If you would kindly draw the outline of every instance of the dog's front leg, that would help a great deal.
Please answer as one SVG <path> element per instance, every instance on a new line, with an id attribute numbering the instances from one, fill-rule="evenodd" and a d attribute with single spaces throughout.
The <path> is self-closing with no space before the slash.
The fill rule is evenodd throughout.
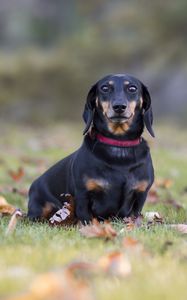
<path id="1" fill-rule="evenodd" d="M 83 225 L 89 224 L 91 222 L 92 218 L 91 212 L 89 210 L 89 200 L 88 196 L 87 191 L 77 191 L 75 197 L 75 210 L 77 219 L 81 221 Z"/>
<path id="2" fill-rule="evenodd" d="M 147 193 L 149 192 L 146 191 L 144 192 L 136 192 L 135 195 L 135 199 L 132 210 L 132 214 L 136 217 L 138 217 L 141 213 L 142 210 L 147 197 Z"/>
<path id="3" fill-rule="evenodd" d="M 134 196 L 134 190 L 130 189 L 125 185 L 123 191 L 123 202 L 118 214 L 120 218 L 129 217 L 132 213 L 132 211 L 135 199 Z"/>

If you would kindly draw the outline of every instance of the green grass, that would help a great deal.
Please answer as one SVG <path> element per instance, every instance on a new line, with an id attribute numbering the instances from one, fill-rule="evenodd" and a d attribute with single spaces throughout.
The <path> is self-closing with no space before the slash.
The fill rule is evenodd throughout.
<path id="1" fill-rule="evenodd" d="M 45 224 L 34 224 L 24 221 L 18 222 L 16 229 L 12 235 L 6 236 L 5 233 L 9 218 L 0 218 L 0 299 L 5 299 L 11 296 L 18 295 L 27 290 L 37 274 L 45 273 L 50 270 L 54 271 L 62 269 L 70 263 L 74 261 L 96 262 L 100 257 L 112 251 L 120 250 L 125 253 L 132 265 L 132 272 L 128 277 L 122 278 L 115 276 L 103 274 L 91 275 L 87 278 L 96 299 L 125 299 L 132 300 L 136 299 L 145 300 L 156 299 L 177 300 L 187 299 L 186 279 L 187 269 L 187 235 L 183 235 L 171 229 L 166 225 L 159 225 L 149 228 L 141 227 L 131 231 L 123 230 L 123 224 L 116 221 L 113 225 L 120 234 L 112 241 L 108 241 L 96 239 L 89 239 L 81 236 L 77 228 L 52 228 Z M 40 175 L 45 169 L 57 160 L 71 152 L 80 144 L 81 134 L 81 127 L 67 125 L 63 126 L 56 125 L 51 129 L 33 129 L 25 128 L 25 132 L 19 127 L 1 129 L 2 138 L 0 148 L 2 154 L 0 161 L 0 185 L 1 191 L 0 195 L 4 195 L 8 201 L 26 211 L 27 203 L 26 197 L 11 192 L 13 186 L 19 189 L 28 188 L 33 179 Z M 178 130 L 172 131 L 165 126 L 157 129 L 157 140 L 151 144 L 151 150 L 154 163 L 156 178 L 169 178 L 173 180 L 173 185 L 167 190 L 159 189 L 158 193 L 161 199 L 173 198 L 178 202 L 183 205 L 183 209 L 178 211 L 172 206 L 167 206 L 162 202 L 156 205 L 146 204 L 143 211 L 158 211 L 163 217 L 166 223 L 182 223 L 187 222 L 187 195 L 184 191 L 187 185 L 187 156 L 185 151 L 187 142 L 184 137 L 185 133 Z M 130 236 L 137 239 L 142 245 L 144 252 L 125 249 L 122 245 L 124 236 Z M 14 182 L 8 174 L 9 169 L 15 170 L 20 166 L 24 168 L 26 175 L 18 182 Z M 40 158 L 40 162 L 36 161 Z"/>

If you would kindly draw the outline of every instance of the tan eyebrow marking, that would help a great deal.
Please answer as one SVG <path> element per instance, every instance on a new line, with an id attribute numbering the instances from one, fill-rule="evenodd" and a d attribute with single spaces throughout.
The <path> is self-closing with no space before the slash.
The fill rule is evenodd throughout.
<path id="1" fill-rule="evenodd" d="M 109 85 L 113 85 L 114 83 L 114 81 L 110 80 L 109 83 Z"/>
<path id="2" fill-rule="evenodd" d="M 124 84 L 127 85 L 131 82 L 128 81 L 124 81 Z"/>

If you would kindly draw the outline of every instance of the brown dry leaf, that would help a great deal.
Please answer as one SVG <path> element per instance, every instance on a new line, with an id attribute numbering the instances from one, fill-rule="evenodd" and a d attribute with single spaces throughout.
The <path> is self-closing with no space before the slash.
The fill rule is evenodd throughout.
<path id="1" fill-rule="evenodd" d="M 159 224 L 163 224 L 164 222 L 162 216 L 157 212 L 146 212 L 145 215 L 146 220 L 147 218 L 147 223 L 148 227 L 154 225 Z"/>
<path id="2" fill-rule="evenodd" d="M 66 269 L 66 272 L 70 274 L 71 276 L 74 275 L 74 277 L 77 273 L 78 275 L 82 274 L 81 275 L 86 273 L 87 275 L 88 271 L 90 273 L 99 271 L 98 270 L 97 266 L 96 264 L 91 262 L 87 262 L 77 261 L 78 262 L 73 262 L 68 265 Z"/>
<path id="3" fill-rule="evenodd" d="M 137 247 L 135 246 L 139 245 L 139 241 L 138 240 L 131 237 L 126 237 L 122 240 L 124 241 L 122 242 L 124 247 L 126 248 L 128 247 L 132 248 L 130 247 Z"/>
<path id="4" fill-rule="evenodd" d="M 159 217 L 155 215 L 153 222 L 153 224 L 163 224 L 164 222 L 162 217 L 160 215 Z"/>
<path id="5" fill-rule="evenodd" d="M 2 196 L 0 196 L 0 206 L 4 206 L 8 204 L 8 203 L 4 197 Z"/>
<path id="6" fill-rule="evenodd" d="M 141 255 L 142 259 L 144 257 L 150 257 L 150 253 L 145 249 L 143 244 L 139 241 L 136 239 L 129 236 L 130 237 L 126 236 L 128 237 L 124 237 L 124 239 L 122 241 L 122 245 L 125 251 L 127 251 L 131 256 L 132 252 L 134 257 L 135 253 L 137 256 Z"/>
<path id="7" fill-rule="evenodd" d="M 155 182 L 155 186 L 160 188 L 169 189 L 173 184 L 173 180 L 168 178 L 163 178 L 165 179 L 158 178 L 160 179 L 156 179 Z"/>
<path id="8" fill-rule="evenodd" d="M 14 171 L 13 170 L 9 170 L 8 173 L 13 180 L 17 182 L 20 181 L 25 174 L 25 172 L 23 168 L 21 167 L 19 167 L 18 170 Z"/>
<path id="9" fill-rule="evenodd" d="M 161 201 L 160 200 L 160 199 L 157 192 L 154 188 L 150 188 L 152 189 L 149 191 L 147 199 L 147 203 L 155 204 Z"/>
<path id="10" fill-rule="evenodd" d="M 0 196 L 0 214 L 5 215 L 11 215 L 15 212 L 16 208 L 7 202 L 6 199 L 2 196 Z"/>
<path id="11" fill-rule="evenodd" d="M 92 222 L 90 225 L 82 226 L 79 230 L 83 236 L 90 238 L 97 238 L 114 239 L 117 235 L 117 233 L 110 223 L 106 221 L 103 223 L 101 223 L 95 219 L 94 218 Z"/>
<path id="12" fill-rule="evenodd" d="M 145 212 L 145 219 L 149 222 L 153 222 L 155 218 L 160 219 L 158 218 L 162 218 L 160 214 L 157 212 Z"/>
<path id="13" fill-rule="evenodd" d="M 103 257 L 100 258 L 97 264 L 98 267 L 102 270 L 108 274 L 108 273 L 112 275 L 123 277 L 125 277 L 130 274 L 132 270 L 130 262 L 128 258 L 122 252 L 116 251 L 103 256 Z"/>
<path id="14" fill-rule="evenodd" d="M 187 234 L 187 224 L 173 224 L 169 225 L 170 227 L 175 229 L 179 232 L 185 234 Z"/>
<path id="15" fill-rule="evenodd" d="M 137 217 L 125 217 L 123 220 L 123 221 L 125 225 L 127 230 L 130 231 L 136 228 L 141 227 L 142 223 L 143 216 L 141 215 Z"/>
<path id="16" fill-rule="evenodd" d="M 93 300 L 93 298 L 88 284 L 83 281 L 77 280 L 65 272 L 56 273 L 54 272 L 49 272 L 40 275 L 35 278 L 30 287 L 28 292 L 22 295 L 15 297 L 10 298 L 7 300 L 60 300 L 58 299 L 65 300 Z"/>
<path id="17" fill-rule="evenodd" d="M 63 207 L 54 214 L 49 220 L 49 224 L 53 226 L 55 225 L 59 226 L 72 225 L 76 223 L 75 213 L 75 209 L 74 200 L 73 196 L 69 194 L 65 194 L 64 196 L 66 200 L 66 202 L 64 202 Z"/>
<path id="18" fill-rule="evenodd" d="M 74 262 L 69 265 L 66 269 L 69 275 L 73 276 L 78 275 L 78 276 L 82 275 L 95 274 L 101 274 L 101 272 L 103 272 L 111 275 L 120 276 L 126 276 L 131 273 L 131 265 L 128 259 L 124 254 L 124 253 L 119 251 L 116 251 L 109 253 L 100 257 L 96 263 L 90 262 Z"/>
<path id="19" fill-rule="evenodd" d="M 16 210 L 13 214 L 10 220 L 6 231 L 6 235 L 8 235 L 14 232 L 15 228 L 16 227 L 18 218 L 23 217 L 23 216 L 22 212 L 18 209 L 16 209 Z"/>
<path id="20" fill-rule="evenodd" d="M 135 227 L 135 225 L 133 219 L 130 217 L 125 217 L 123 220 L 124 223 L 126 227 L 126 229 L 130 231 L 134 229 Z"/>

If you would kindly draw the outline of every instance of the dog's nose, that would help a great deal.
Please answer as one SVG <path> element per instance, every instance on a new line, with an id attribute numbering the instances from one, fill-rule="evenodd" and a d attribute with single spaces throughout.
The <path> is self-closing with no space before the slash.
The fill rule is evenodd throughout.
<path id="1" fill-rule="evenodd" d="M 123 113 L 125 110 L 127 106 L 123 104 L 124 105 L 114 105 L 113 108 L 116 113 Z"/>

